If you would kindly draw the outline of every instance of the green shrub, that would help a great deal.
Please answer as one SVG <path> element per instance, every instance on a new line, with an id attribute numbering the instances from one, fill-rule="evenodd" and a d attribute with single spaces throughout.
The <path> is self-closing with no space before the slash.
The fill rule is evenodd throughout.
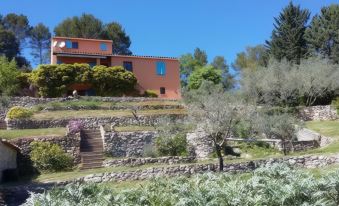
<path id="1" fill-rule="evenodd" d="M 29 145 L 31 146 L 31 150 L 30 157 L 36 168 L 43 171 L 57 171 L 68 170 L 72 168 L 73 166 L 73 158 L 69 155 L 64 152 L 59 145 L 48 143 L 50 142 L 33 142 Z"/>
<path id="2" fill-rule="evenodd" d="M 339 97 L 336 98 L 336 99 L 332 101 L 332 105 L 337 109 L 337 113 L 339 114 Z"/>
<path id="3" fill-rule="evenodd" d="M 144 92 L 144 96 L 147 97 L 158 97 L 158 93 L 157 95 L 156 91 L 152 90 L 147 90 Z"/>
<path id="4" fill-rule="evenodd" d="M 143 153 L 143 157 L 150 157 L 154 158 L 158 156 L 156 148 L 151 144 L 146 144 L 144 147 Z"/>
<path id="5" fill-rule="evenodd" d="M 6 117 L 9 119 L 21 119 L 30 118 L 33 114 L 34 113 L 30 110 L 23 107 L 15 106 L 16 107 L 12 107 L 8 112 Z"/>
<path id="6" fill-rule="evenodd" d="M 38 92 L 40 96 L 45 97 L 59 97 L 65 95 L 70 85 L 77 83 L 90 83 L 92 76 L 92 70 L 88 64 L 60 64 L 58 65 L 41 65 L 35 70 L 34 70 L 30 76 L 30 80 L 34 85 L 38 87 Z"/>
<path id="7" fill-rule="evenodd" d="M 186 134 L 178 134 L 176 135 L 171 137 L 165 136 L 158 136 L 155 142 L 156 148 L 160 156 L 174 156 L 187 155 L 187 148 Z"/>
<path id="8" fill-rule="evenodd" d="M 93 77 L 92 82 L 96 92 L 100 96 L 120 96 L 124 94 L 127 94 L 134 91 L 137 80 L 133 73 L 126 70 L 120 66 L 108 67 L 100 65 L 101 66 L 95 66 L 92 71 L 93 73 Z"/>

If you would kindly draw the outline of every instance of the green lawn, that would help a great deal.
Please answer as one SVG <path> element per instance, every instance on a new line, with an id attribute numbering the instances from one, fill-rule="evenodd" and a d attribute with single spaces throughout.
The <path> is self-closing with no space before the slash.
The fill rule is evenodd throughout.
<path id="1" fill-rule="evenodd" d="M 27 137 L 46 136 L 64 136 L 66 133 L 66 128 L 45 128 L 43 129 L 31 129 L 13 130 L 0 130 L 0 138 L 9 139 L 13 139 L 23 137 Z"/>
<path id="2" fill-rule="evenodd" d="M 148 126 L 139 126 L 129 125 L 131 126 L 115 127 L 114 126 L 114 130 L 118 132 L 129 132 L 144 131 L 154 131 L 155 129 L 154 127 Z"/>
<path id="3" fill-rule="evenodd" d="M 114 117 L 133 116 L 132 111 L 130 110 L 79 110 L 77 111 L 42 111 L 34 113 L 32 118 L 34 119 L 41 120 L 49 120 L 65 118 L 67 119 L 76 118 L 97 117 Z M 162 109 L 160 110 L 144 110 L 138 111 L 137 115 L 157 115 L 176 114 L 180 115 L 181 114 L 186 114 L 186 110 L 184 109 Z"/>
<path id="4" fill-rule="evenodd" d="M 323 135 L 326 136 L 334 138 L 339 139 L 339 121 L 308 121 L 310 122 L 306 122 L 306 127 L 317 132 L 318 132 Z"/>
<path id="5" fill-rule="evenodd" d="M 334 141 L 329 145 L 325 147 L 296 153 L 299 155 L 308 154 L 323 154 L 338 153 L 339 151 L 339 121 L 308 121 L 310 122 L 306 122 L 306 127 L 319 133 L 325 136 L 333 138 Z"/>

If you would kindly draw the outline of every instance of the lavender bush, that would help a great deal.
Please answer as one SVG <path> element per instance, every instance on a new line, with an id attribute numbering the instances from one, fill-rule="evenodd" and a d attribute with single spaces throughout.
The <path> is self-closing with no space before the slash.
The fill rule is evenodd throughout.
<path id="1" fill-rule="evenodd" d="M 73 120 L 69 121 L 69 122 L 67 126 L 68 130 L 69 135 L 70 134 L 75 134 L 80 132 L 83 127 L 83 125 L 81 121 L 79 120 Z"/>

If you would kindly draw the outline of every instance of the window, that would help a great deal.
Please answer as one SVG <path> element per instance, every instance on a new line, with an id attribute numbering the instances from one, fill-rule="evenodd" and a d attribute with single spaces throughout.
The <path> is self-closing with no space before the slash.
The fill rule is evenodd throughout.
<path id="1" fill-rule="evenodd" d="M 92 67 L 96 66 L 96 62 L 90 62 L 88 63 L 91 68 L 94 68 Z"/>
<path id="2" fill-rule="evenodd" d="M 62 61 L 59 59 L 57 59 L 57 64 L 62 64 Z"/>
<path id="3" fill-rule="evenodd" d="M 107 44 L 105 43 L 100 43 L 100 47 L 101 51 L 107 51 Z"/>
<path id="4" fill-rule="evenodd" d="M 164 76 L 165 76 L 166 72 L 166 66 L 165 62 L 159 61 L 157 62 L 156 63 L 156 71 L 157 75 Z"/>
<path id="5" fill-rule="evenodd" d="M 72 42 L 71 40 L 67 40 L 65 41 L 66 45 L 66 48 L 74 49 L 78 49 L 78 42 Z"/>
<path id="6" fill-rule="evenodd" d="M 78 42 L 72 42 L 72 48 L 74 49 L 78 49 Z"/>
<path id="7" fill-rule="evenodd" d="M 165 87 L 160 87 L 160 94 L 165 94 L 166 92 L 166 91 Z"/>
<path id="8" fill-rule="evenodd" d="M 124 64 L 123 65 L 124 69 L 128 71 L 133 72 L 133 66 L 132 62 L 128 62 L 126 61 L 122 63 Z"/>

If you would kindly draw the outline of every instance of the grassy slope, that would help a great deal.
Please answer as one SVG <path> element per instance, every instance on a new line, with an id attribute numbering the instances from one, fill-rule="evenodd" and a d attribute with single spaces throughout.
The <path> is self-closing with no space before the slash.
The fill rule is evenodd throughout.
<path id="1" fill-rule="evenodd" d="M 13 139 L 23 137 L 27 137 L 46 136 L 64 136 L 66 133 L 66 128 L 47 128 L 45 129 L 31 129 L 13 130 L 0 130 L 0 138 L 9 139 Z"/>
<path id="2" fill-rule="evenodd" d="M 330 137 L 334 139 L 334 142 L 329 145 L 325 147 L 307 151 L 299 153 L 300 154 L 317 154 L 334 153 L 339 152 L 339 121 L 309 121 L 311 122 L 306 122 L 306 127 L 319 133 L 325 136 Z"/>
<path id="3" fill-rule="evenodd" d="M 129 116 L 133 116 L 132 111 L 130 110 L 80 110 L 78 111 L 43 111 L 35 113 L 32 118 L 34 119 L 41 120 L 47 120 L 65 118 L 75 118 L 96 117 L 116 117 Z M 143 110 L 138 112 L 137 114 L 140 115 L 156 115 L 177 114 L 184 114 L 187 112 L 183 109 L 165 109 L 161 110 Z"/>

